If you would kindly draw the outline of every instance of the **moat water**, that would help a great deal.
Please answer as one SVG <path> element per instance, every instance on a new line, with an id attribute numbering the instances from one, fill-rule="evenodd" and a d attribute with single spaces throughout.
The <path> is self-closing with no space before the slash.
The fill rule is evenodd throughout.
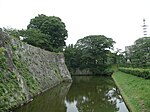
<path id="1" fill-rule="evenodd" d="M 45 92 L 33 99 L 33 101 L 22 107 L 15 110 L 14 112 L 129 112 L 121 96 L 119 91 L 111 77 L 107 77 L 89 76 L 74 76 L 73 79 L 73 83 L 63 83 Z"/>

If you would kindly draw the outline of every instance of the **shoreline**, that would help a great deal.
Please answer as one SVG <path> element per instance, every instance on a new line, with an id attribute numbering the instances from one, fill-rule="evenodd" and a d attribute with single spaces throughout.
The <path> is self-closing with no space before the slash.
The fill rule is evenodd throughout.
<path id="1" fill-rule="evenodd" d="M 150 103 L 148 99 L 150 95 L 150 90 L 149 83 L 150 85 L 150 80 L 148 80 L 134 76 L 130 74 L 125 73 L 118 71 L 116 73 L 115 71 L 113 75 L 112 76 L 112 77 L 116 85 L 120 91 L 121 94 L 129 111 L 134 112 L 150 112 L 150 108 L 149 103 Z"/>
<path id="2" fill-rule="evenodd" d="M 129 111 L 130 112 L 136 112 L 134 111 L 135 109 L 131 106 L 129 105 L 131 105 L 129 101 L 128 102 L 129 99 L 128 98 L 121 87 L 119 85 L 113 75 L 114 75 L 113 73 L 112 78 L 114 81 L 121 94 L 122 97 L 126 106 Z"/>

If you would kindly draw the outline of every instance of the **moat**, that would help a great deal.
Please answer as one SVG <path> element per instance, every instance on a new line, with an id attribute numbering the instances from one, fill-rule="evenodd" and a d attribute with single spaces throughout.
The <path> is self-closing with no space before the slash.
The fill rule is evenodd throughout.
<path id="1" fill-rule="evenodd" d="M 110 77 L 87 76 L 74 76 L 73 79 L 73 83 L 63 83 L 55 87 L 36 97 L 33 101 L 28 104 L 17 109 L 13 112 L 128 112 L 128 110 L 120 94 L 118 89 L 115 84 L 112 78 Z"/>

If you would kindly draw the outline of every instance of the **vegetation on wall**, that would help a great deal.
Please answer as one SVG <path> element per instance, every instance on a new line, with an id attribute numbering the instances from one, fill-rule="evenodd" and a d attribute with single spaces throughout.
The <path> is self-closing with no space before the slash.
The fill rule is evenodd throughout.
<path id="1" fill-rule="evenodd" d="M 19 60 L 16 56 L 13 56 L 13 61 L 16 67 L 17 67 L 17 71 L 18 70 L 20 75 L 22 76 L 27 88 L 29 92 L 29 96 L 32 97 L 36 94 L 41 91 L 41 86 L 40 85 L 35 78 L 30 72 L 25 64 L 26 63 L 22 61 L 20 56 Z"/>
<path id="2" fill-rule="evenodd" d="M 5 49 L 2 47 L 0 47 L 0 111 L 3 112 L 4 112 L 9 109 L 16 106 L 21 103 L 22 103 L 23 100 L 25 100 L 25 96 L 21 89 L 21 87 L 19 86 L 17 78 L 15 72 L 9 70 L 9 66 L 8 68 L 5 55 Z"/>
<path id="3" fill-rule="evenodd" d="M 3 69 L 8 69 L 6 63 L 5 50 L 5 48 L 1 47 L 0 48 L 0 71 L 5 70 Z"/>
<path id="4" fill-rule="evenodd" d="M 25 103 L 30 101 L 36 95 L 58 84 L 63 81 L 69 80 L 70 82 L 71 78 L 70 75 L 63 61 L 64 58 L 62 53 L 53 53 L 34 47 L 23 42 L 22 42 L 16 38 L 11 38 L 17 36 L 11 34 L 15 30 L 9 29 L 11 37 L 6 34 L 6 30 L 4 34 L 4 32 L 0 31 L 0 112 L 6 112 Z M 27 30 L 29 31 L 30 30 L 32 34 L 37 33 L 34 35 L 38 35 L 38 34 L 37 30 L 31 29 Z M 37 41 L 33 39 L 35 43 Z"/>
<path id="5" fill-rule="evenodd" d="M 9 71 L 3 70 L 5 71 L 1 71 L 0 74 L 0 80 L 1 78 L 0 83 L 0 108 L 1 112 L 5 112 L 9 109 L 13 107 L 14 109 L 14 107 L 19 105 L 25 101 L 26 99 L 24 93 L 23 94 L 22 89 L 18 83 L 17 79 L 16 74 L 10 71 Z"/>
<path id="6" fill-rule="evenodd" d="M 29 93 L 29 97 L 32 97 L 39 92 L 40 92 L 40 86 L 35 78 L 31 74 L 27 68 L 27 67 L 24 62 L 20 59 L 21 57 L 20 55 L 16 55 L 15 52 L 15 51 L 17 48 L 17 46 L 10 43 L 12 42 L 7 40 L 11 38 L 7 38 L 3 37 L 5 35 L 1 35 L 1 42 L 3 43 L 3 47 L 0 47 L 0 110 L 1 112 L 5 112 L 12 108 L 16 107 L 21 104 L 27 102 L 25 101 L 29 100 L 26 95 L 25 91 L 23 91 L 24 85 L 25 85 L 27 90 Z M 9 63 L 12 64 L 13 64 L 11 69 Z M 12 56 L 11 53 L 13 54 L 13 57 L 10 56 Z M 10 54 L 9 55 L 9 56 L 6 55 Z M 20 80 L 21 78 L 22 80 L 22 81 Z M 1 31 L 0 33 L 2 33 Z"/>

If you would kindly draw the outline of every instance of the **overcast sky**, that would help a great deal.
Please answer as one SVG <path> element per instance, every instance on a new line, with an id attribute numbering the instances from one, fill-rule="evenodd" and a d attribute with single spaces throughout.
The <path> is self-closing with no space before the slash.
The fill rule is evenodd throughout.
<path id="1" fill-rule="evenodd" d="M 48 16 L 57 16 L 61 18 L 62 20 L 66 25 L 66 29 L 68 30 L 68 34 L 67 45 L 70 44 L 75 44 L 77 40 L 86 36 L 91 35 L 104 35 L 107 37 L 113 38 L 113 40 L 117 42 L 116 43 L 115 47 L 118 48 L 124 49 L 125 46 L 132 45 L 135 40 L 143 36 L 142 30 L 143 18 L 147 19 L 146 20 L 146 25 L 147 23 L 150 27 L 150 0 L 0 0 L 0 27 L 10 27 L 18 29 L 26 29 L 26 27 L 29 23 L 31 18 L 33 18 L 39 14 L 44 14 Z M 150 28 L 148 26 L 148 37 L 150 33 Z"/>

